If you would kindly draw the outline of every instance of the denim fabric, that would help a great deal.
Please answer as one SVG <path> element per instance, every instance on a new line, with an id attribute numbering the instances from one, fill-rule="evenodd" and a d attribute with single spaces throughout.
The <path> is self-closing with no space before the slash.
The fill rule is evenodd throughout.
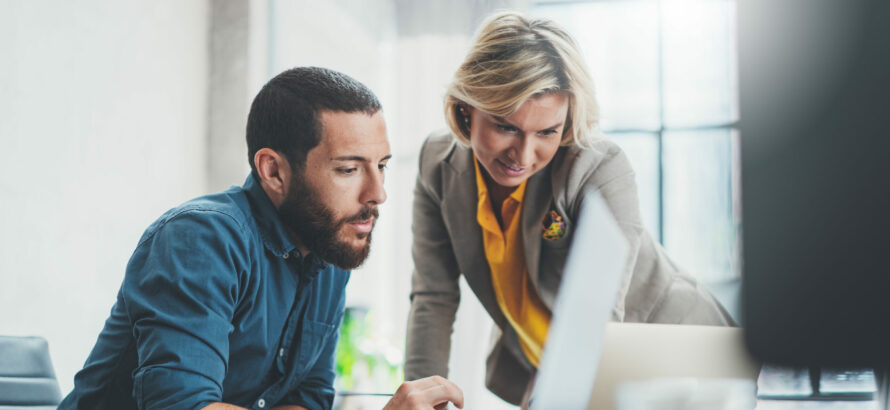
<path id="1" fill-rule="evenodd" d="M 59 409 L 157 409 L 162 408 L 195 409 L 219 400 L 250 408 L 269 408 L 274 405 L 295 404 L 312 409 L 329 409 L 333 403 L 334 354 L 344 307 L 344 289 L 351 273 L 318 260 L 313 254 L 303 257 L 290 240 L 272 204 L 252 174 L 241 187 L 235 186 L 223 192 L 194 199 L 165 213 L 144 232 L 127 266 L 125 276 L 110 315 L 83 369 L 75 376 L 74 389 L 63 401 Z"/>

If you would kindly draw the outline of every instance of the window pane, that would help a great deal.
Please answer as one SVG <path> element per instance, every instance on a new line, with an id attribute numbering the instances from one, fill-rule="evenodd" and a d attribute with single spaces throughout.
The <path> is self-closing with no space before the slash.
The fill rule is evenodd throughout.
<path id="1" fill-rule="evenodd" d="M 635 172 L 642 221 L 645 227 L 656 239 L 660 237 L 659 220 L 659 184 L 658 143 L 656 134 L 644 133 L 619 133 L 608 136 L 621 147 L 627 155 Z"/>
<path id="2" fill-rule="evenodd" d="M 656 129 L 660 126 L 658 104 L 658 10 L 655 1 L 628 1 L 610 2 L 538 4 L 533 10 L 533 14 L 554 20 L 569 32 L 580 46 L 596 87 L 596 96 L 601 108 L 603 129 Z"/>
<path id="3" fill-rule="evenodd" d="M 693 0 L 689 1 L 665 1 L 662 6 L 662 33 L 664 68 L 664 119 L 666 127 L 714 125 L 727 124 L 737 120 L 736 49 L 735 2 L 727 0 Z"/>
<path id="4" fill-rule="evenodd" d="M 664 244 L 672 258 L 688 273 L 706 281 L 716 281 L 734 277 L 736 248 L 740 226 L 733 217 L 733 175 L 732 166 L 734 133 L 727 129 L 687 132 L 667 132 L 664 136 Z"/>

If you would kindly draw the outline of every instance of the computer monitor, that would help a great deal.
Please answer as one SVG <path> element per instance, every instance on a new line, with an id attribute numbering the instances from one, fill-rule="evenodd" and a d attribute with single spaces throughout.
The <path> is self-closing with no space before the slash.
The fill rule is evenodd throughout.
<path id="1" fill-rule="evenodd" d="M 813 366 L 862 366 L 888 368 L 890 363 L 890 0 L 738 0 L 742 226 L 743 318 L 748 348 L 760 359 L 771 362 Z"/>

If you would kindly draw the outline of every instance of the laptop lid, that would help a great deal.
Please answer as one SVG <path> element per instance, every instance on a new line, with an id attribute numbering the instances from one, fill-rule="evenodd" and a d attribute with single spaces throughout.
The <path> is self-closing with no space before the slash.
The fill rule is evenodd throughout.
<path id="1" fill-rule="evenodd" d="M 627 242 L 605 201 L 598 192 L 593 191 L 585 194 L 577 226 L 574 233 L 549 331 L 529 405 L 529 409 L 580 409 L 585 408 L 591 395 L 602 350 L 604 329 L 611 316 L 628 251 Z"/>

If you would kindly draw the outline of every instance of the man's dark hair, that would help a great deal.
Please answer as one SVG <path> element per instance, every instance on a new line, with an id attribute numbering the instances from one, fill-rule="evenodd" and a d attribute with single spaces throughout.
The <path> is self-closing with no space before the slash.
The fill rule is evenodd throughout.
<path id="1" fill-rule="evenodd" d="M 344 112 L 362 112 L 372 115 L 381 109 L 381 105 L 374 93 L 364 85 L 349 76 L 329 69 L 317 67 L 298 67 L 286 71 L 276 76 L 263 87 L 253 101 L 248 118 L 246 135 L 249 160 L 252 171 L 256 173 L 254 158 L 257 151 L 265 147 L 271 148 L 285 156 L 296 173 L 304 168 L 307 153 L 321 142 L 323 132 L 318 111 L 326 110 Z"/>

